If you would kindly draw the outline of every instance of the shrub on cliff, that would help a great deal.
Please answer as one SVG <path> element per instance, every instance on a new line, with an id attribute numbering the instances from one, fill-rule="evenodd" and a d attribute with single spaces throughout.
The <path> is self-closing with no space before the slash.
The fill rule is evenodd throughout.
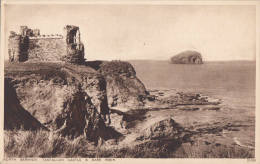
<path id="1" fill-rule="evenodd" d="M 135 76 L 136 74 L 136 73 L 133 66 L 130 63 L 117 60 L 116 60 L 109 62 L 105 62 L 102 64 L 101 65 L 101 69 L 100 67 L 99 71 L 102 75 L 109 76 L 121 75 L 123 74 L 129 77 L 131 76 Z"/>

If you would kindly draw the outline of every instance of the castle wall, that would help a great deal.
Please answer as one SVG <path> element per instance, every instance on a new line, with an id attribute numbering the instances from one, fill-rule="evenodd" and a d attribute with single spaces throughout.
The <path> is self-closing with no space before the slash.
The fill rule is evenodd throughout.
<path id="1" fill-rule="evenodd" d="M 84 64 L 85 60 L 84 55 L 84 46 L 80 40 L 80 34 L 79 27 L 71 25 L 68 25 L 64 27 L 65 32 L 65 36 L 59 35 L 60 34 L 52 35 L 54 34 L 48 35 L 40 35 L 40 29 L 31 29 L 26 26 L 20 26 L 20 33 L 16 34 L 15 32 L 11 31 L 10 32 L 8 49 L 9 57 L 9 62 L 15 62 L 36 61 L 34 62 L 43 61 L 52 61 L 50 62 L 62 61 L 75 64 Z"/>
<path id="2" fill-rule="evenodd" d="M 31 38 L 30 36 L 29 43 L 28 60 L 31 61 L 60 61 L 63 56 L 66 56 L 66 44 L 65 40 L 61 37 L 33 37 Z"/>

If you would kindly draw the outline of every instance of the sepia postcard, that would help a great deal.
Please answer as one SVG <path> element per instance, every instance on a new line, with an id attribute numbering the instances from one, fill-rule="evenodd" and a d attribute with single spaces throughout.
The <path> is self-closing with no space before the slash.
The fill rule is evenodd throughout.
<path id="1" fill-rule="evenodd" d="M 38 0 L 2 0 L 1 5 L 1 70 L 0 103 L 1 107 L 0 140 L 0 163 L 139 163 L 174 163 L 260 163 L 259 156 L 259 89 L 260 1 L 187 1 L 131 0 L 127 1 L 111 0 L 106 1 Z"/>

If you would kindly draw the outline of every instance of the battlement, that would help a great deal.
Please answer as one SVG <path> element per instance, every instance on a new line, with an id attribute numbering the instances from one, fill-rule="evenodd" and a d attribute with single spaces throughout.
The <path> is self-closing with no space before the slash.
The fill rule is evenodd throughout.
<path id="1" fill-rule="evenodd" d="M 59 34 L 41 35 L 39 29 L 31 29 L 26 26 L 20 26 L 20 32 L 18 33 L 11 31 L 9 36 L 8 45 L 9 61 L 12 62 L 36 61 L 63 61 L 78 64 L 85 63 L 84 54 L 84 46 L 80 40 L 80 34 L 79 27 L 71 25 L 68 25 L 64 27 L 65 32 L 65 36 Z"/>
<path id="2" fill-rule="evenodd" d="M 29 36 L 29 39 L 63 39 L 64 38 L 63 35 L 57 34 L 52 34 L 50 35 L 43 35 L 33 36 Z"/>

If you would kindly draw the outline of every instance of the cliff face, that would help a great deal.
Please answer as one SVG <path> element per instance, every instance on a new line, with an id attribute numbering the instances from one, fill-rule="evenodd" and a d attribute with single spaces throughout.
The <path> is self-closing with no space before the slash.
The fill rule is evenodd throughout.
<path id="1" fill-rule="evenodd" d="M 4 82 L 5 84 L 4 98 L 5 96 L 4 102 L 4 106 L 5 110 L 4 115 L 4 129 L 7 130 L 19 129 L 22 128 L 26 130 L 30 130 L 45 129 L 46 131 L 46 127 L 45 127 L 27 111 L 25 110 L 18 99 L 15 89 L 11 84 L 11 79 L 7 78 L 6 77 Z"/>
<path id="2" fill-rule="evenodd" d="M 132 109 L 137 108 L 144 105 L 143 101 L 147 94 L 146 89 L 142 82 L 136 77 L 136 73 L 133 67 L 130 63 L 126 62 L 118 61 L 114 61 L 110 62 L 105 62 L 100 65 L 98 71 L 105 77 L 107 84 L 106 91 L 107 89 L 108 102 L 111 107 L 116 107 L 129 108 L 129 107 Z"/>
<path id="3" fill-rule="evenodd" d="M 176 55 L 171 58 L 171 63 L 176 64 L 203 64 L 202 57 L 200 53 L 195 51 L 186 51 L 182 52 Z"/>
<path id="4" fill-rule="evenodd" d="M 75 137 L 84 134 L 88 140 L 97 140 L 99 137 L 106 138 L 111 135 L 106 126 L 110 122 L 109 109 L 107 103 L 105 79 L 90 68 L 77 66 L 68 64 L 64 65 L 55 63 L 42 64 L 23 63 L 15 65 L 10 65 L 5 68 L 5 78 L 7 82 L 5 85 L 5 92 L 10 93 L 13 91 L 11 96 L 6 95 L 7 100 L 5 103 L 5 114 L 9 115 L 10 117 L 19 118 L 19 113 L 26 111 L 29 118 L 25 126 L 30 126 L 30 121 L 33 127 L 29 127 L 26 129 L 36 129 L 39 127 L 43 126 L 52 131 L 54 131 L 66 136 Z M 20 122 L 16 119 L 12 119 L 13 123 L 9 123 L 11 119 L 5 119 L 5 129 L 19 128 L 19 124 L 24 127 L 24 123 Z M 23 115 L 20 119 L 24 120 Z"/>
<path id="5" fill-rule="evenodd" d="M 76 137 L 83 134 L 87 139 L 96 141 L 100 138 L 106 139 L 113 138 L 121 135 L 108 125 L 111 123 L 109 106 L 117 108 L 120 110 L 139 109 L 144 105 L 144 100 L 147 94 L 145 87 L 137 77 L 134 69 L 131 64 L 124 62 L 114 61 L 112 62 L 99 62 L 99 67 L 94 69 L 88 66 L 80 65 L 75 65 L 64 63 L 28 63 L 7 64 L 5 67 L 5 113 L 5 129 L 11 129 L 24 127 L 29 130 L 44 129 L 56 132 L 65 136 Z"/>

